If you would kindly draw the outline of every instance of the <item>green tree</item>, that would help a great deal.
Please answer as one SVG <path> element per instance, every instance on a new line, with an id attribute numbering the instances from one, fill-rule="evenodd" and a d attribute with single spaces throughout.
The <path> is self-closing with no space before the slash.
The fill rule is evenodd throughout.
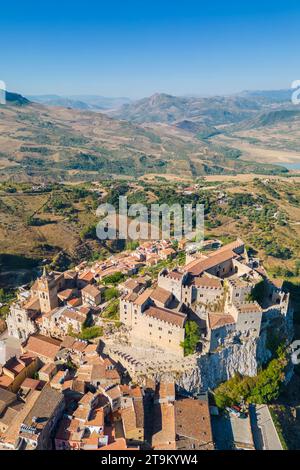
<path id="1" fill-rule="evenodd" d="M 271 360 L 265 369 L 261 370 L 255 377 L 244 377 L 238 374 L 220 385 L 215 390 L 215 401 L 217 406 L 221 408 L 240 402 L 242 398 L 248 403 L 255 403 L 260 404 L 265 403 L 269 403 L 278 398 L 283 383 L 285 379 L 285 370 L 288 360 L 287 362 L 286 354 L 281 346 L 277 350 L 277 357 Z"/>
<path id="2" fill-rule="evenodd" d="M 78 338 L 84 340 L 91 340 L 91 339 L 99 337 L 103 335 L 103 331 L 102 327 L 96 326 L 91 326 L 89 327 L 84 327 L 79 335 L 77 335 Z"/>
<path id="3" fill-rule="evenodd" d="M 114 287 L 110 287 L 112 288 L 107 288 L 104 293 L 104 297 L 105 301 L 108 301 L 118 297 L 119 295 L 119 290 Z"/>
<path id="4" fill-rule="evenodd" d="M 113 274 L 105 277 L 103 280 L 103 283 L 106 285 L 111 284 L 115 285 L 122 281 L 124 278 L 124 274 L 120 272 L 117 272 Z"/>
<path id="5" fill-rule="evenodd" d="M 196 322 L 191 320 L 187 320 L 185 326 L 185 338 L 182 344 L 182 346 L 184 349 L 184 354 L 187 355 L 192 354 L 196 351 L 196 347 L 200 339 L 200 331 L 198 326 Z"/>

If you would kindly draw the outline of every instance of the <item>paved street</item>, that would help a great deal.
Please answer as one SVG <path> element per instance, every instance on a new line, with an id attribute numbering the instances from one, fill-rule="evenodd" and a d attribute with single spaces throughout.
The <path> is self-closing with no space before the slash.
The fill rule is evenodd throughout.
<path id="1" fill-rule="evenodd" d="M 254 446 L 249 417 L 245 418 L 239 418 L 225 414 L 217 416 L 212 416 L 212 426 L 214 439 L 217 450 L 244 449 L 253 449 Z"/>
<path id="2" fill-rule="evenodd" d="M 280 441 L 274 424 L 269 410 L 267 405 L 252 405 L 250 408 L 250 413 L 252 429 L 254 440 L 256 450 L 283 450 L 282 446 Z"/>

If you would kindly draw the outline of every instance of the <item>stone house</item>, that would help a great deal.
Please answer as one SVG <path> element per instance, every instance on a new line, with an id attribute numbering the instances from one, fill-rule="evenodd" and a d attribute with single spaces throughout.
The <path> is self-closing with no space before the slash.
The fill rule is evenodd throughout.
<path id="1" fill-rule="evenodd" d="M 32 377 L 38 368 L 38 361 L 37 357 L 27 353 L 25 353 L 18 357 L 13 357 L 8 360 L 3 366 L 0 366 L 0 387 L 16 393 L 19 389 L 23 381 L 28 377 Z"/>
<path id="2" fill-rule="evenodd" d="M 127 444 L 132 445 L 139 445 L 143 443 L 145 439 L 144 432 L 145 425 L 144 410 L 144 401 L 143 390 L 139 387 L 136 386 L 134 387 L 124 385 L 120 387 L 122 392 L 121 405 L 121 417 L 124 435 L 126 439 Z"/>
<path id="3" fill-rule="evenodd" d="M 27 342 L 24 346 L 25 351 L 36 356 L 42 364 L 53 363 L 55 360 L 60 349 L 61 349 L 61 345 L 60 341 L 40 335 L 33 335 L 29 337 Z"/>
<path id="4" fill-rule="evenodd" d="M 47 450 L 52 448 L 52 434 L 55 427 L 63 412 L 65 404 L 63 395 L 59 392 L 50 387 L 50 385 L 46 385 L 42 390 L 20 427 L 19 433 L 19 437 L 24 444 L 25 448 L 43 450 Z"/>
<path id="5" fill-rule="evenodd" d="M 102 295 L 105 289 L 104 286 L 96 286 L 89 284 L 88 285 L 84 287 L 81 291 L 82 303 L 94 307 L 98 306 L 101 303 L 102 299 Z"/>

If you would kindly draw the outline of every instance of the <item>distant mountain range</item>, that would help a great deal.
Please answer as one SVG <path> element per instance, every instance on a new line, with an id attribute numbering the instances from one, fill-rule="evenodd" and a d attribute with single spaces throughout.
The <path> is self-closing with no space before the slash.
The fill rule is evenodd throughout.
<path id="1" fill-rule="evenodd" d="M 242 96 L 244 96 L 248 98 L 260 99 L 264 101 L 267 101 L 271 103 L 290 102 L 291 100 L 291 96 L 292 92 L 291 89 L 282 89 L 278 90 L 261 90 L 251 91 L 247 90 L 242 92 L 237 95 Z"/>
<path id="2" fill-rule="evenodd" d="M 259 113 L 266 112 L 275 107 L 291 104 L 291 90 L 280 90 L 276 91 L 245 91 L 238 94 L 227 96 L 199 97 L 177 97 L 162 93 L 157 93 L 149 97 L 139 100 L 124 104 L 118 109 L 109 112 L 110 115 L 119 119 L 125 119 L 136 123 L 153 122 L 162 122 L 170 124 L 181 121 L 191 121 L 201 123 L 208 126 L 214 126 L 235 123 L 250 119 Z"/>
<path id="3" fill-rule="evenodd" d="M 138 176 L 145 174 L 170 174 L 196 178 L 201 175 L 211 174 L 262 173 L 280 173 L 287 170 L 275 163 L 294 162 L 300 154 L 300 106 L 295 106 L 290 103 L 291 90 L 272 91 L 247 91 L 231 96 L 197 97 L 177 97 L 162 93 L 157 93 L 149 97 L 134 101 L 124 98 L 106 98 L 99 96 L 79 95 L 75 97 L 60 97 L 56 95 L 30 96 L 26 98 L 17 93 L 7 92 L 7 106 L 0 105 L 0 178 L 15 177 L 25 180 L 35 178 L 44 180 L 48 178 L 55 181 L 93 179 L 99 174 L 109 176 L 113 175 Z"/>
<path id="4" fill-rule="evenodd" d="M 101 111 L 108 109 L 113 109 L 121 107 L 122 105 L 130 103 L 132 101 L 128 98 L 124 97 L 118 97 L 114 98 L 106 97 L 95 95 L 79 95 L 61 96 L 53 94 L 47 95 L 30 95 L 26 97 L 31 101 L 49 106 L 58 106 L 82 110 Z"/>
<path id="5" fill-rule="evenodd" d="M 200 122 L 207 126 L 234 123 L 253 117 L 258 112 L 263 112 L 272 107 L 290 104 L 291 94 L 290 88 L 281 90 L 251 91 L 245 91 L 233 95 L 225 96 L 199 97 L 195 96 L 174 96 L 164 93 L 157 93 L 151 96 L 136 100 L 125 97 L 107 97 L 95 95 L 58 95 L 54 94 L 36 95 L 29 95 L 25 97 L 30 101 L 50 106 L 57 106 L 75 109 L 107 113 L 112 117 L 123 119 L 138 123 L 151 122 L 162 122 L 170 124 L 183 120 L 190 120 Z"/>

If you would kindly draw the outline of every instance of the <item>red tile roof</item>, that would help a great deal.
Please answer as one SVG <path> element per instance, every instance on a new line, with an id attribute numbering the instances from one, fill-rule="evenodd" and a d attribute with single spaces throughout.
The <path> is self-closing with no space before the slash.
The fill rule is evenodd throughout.
<path id="1" fill-rule="evenodd" d="M 151 298 L 155 303 L 156 301 L 165 304 L 169 300 L 172 295 L 172 293 L 161 287 L 157 286 L 152 292 L 151 294 Z"/>
<path id="2" fill-rule="evenodd" d="M 235 322 L 234 318 L 230 315 L 218 314 L 209 313 L 208 315 L 209 323 L 211 329 L 216 329 L 225 326 L 225 325 L 234 324 Z"/>
<path id="3" fill-rule="evenodd" d="M 38 356 L 42 356 L 49 359 L 54 360 L 57 354 L 60 349 L 60 342 L 41 335 L 35 336 L 30 336 L 24 348 L 29 352 L 34 354 Z"/>
<path id="4" fill-rule="evenodd" d="M 186 398 L 182 399 L 176 400 L 175 405 L 175 422 L 176 434 L 183 437 L 184 439 L 188 439 L 199 448 L 208 448 L 213 449 L 213 440 L 210 415 L 209 406 L 208 402 L 200 399 Z"/>
<path id="5" fill-rule="evenodd" d="M 144 314 L 148 316 L 165 322 L 171 324 L 178 326 L 182 328 L 184 326 L 185 318 L 186 320 L 186 315 L 182 313 L 169 310 L 162 308 L 151 306 L 149 308 L 145 310 Z"/>
<path id="6" fill-rule="evenodd" d="M 237 255 L 231 250 L 227 250 L 220 253 L 217 252 L 205 259 L 195 260 L 191 262 L 184 267 L 185 271 L 195 276 L 198 276 L 204 272 L 218 265 L 223 263 L 228 260 L 236 258 Z"/>

